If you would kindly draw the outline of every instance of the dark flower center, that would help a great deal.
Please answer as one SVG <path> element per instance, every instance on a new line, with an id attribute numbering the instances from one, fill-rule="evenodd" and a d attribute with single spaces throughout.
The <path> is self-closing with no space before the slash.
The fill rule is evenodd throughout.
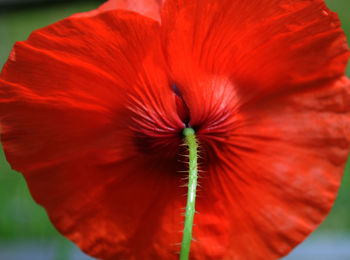
<path id="1" fill-rule="evenodd" d="M 133 115 L 131 124 L 133 132 L 133 141 L 140 152 L 146 156 L 168 159 L 176 161 L 179 155 L 186 154 L 186 150 L 183 146 L 184 138 L 182 133 L 185 127 L 190 127 L 194 129 L 199 140 L 201 157 L 203 157 L 206 165 L 216 160 L 218 151 L 222 152 L 228 148 L 229 139 L 234 135 L 232 134 L 239 120 L 239 113 L 236 108 L 237 106 L 237 95 L 231 81 L 216 77 L 212 80 L 206 80 L 197 84 L 196 88 L 198 91 L 194 97 L 195 101 L 189 99 L 190 105 L 186 101 L 176 83 L 172 83 L 173 99 L 168 99 L 167 102 L 172 102 L 172 109 L 167 109 L 150 106 L 144 107 L 141 100 L 135 98 L 136 101 L 129 106 L 133 108 Z M 157 104 L 163 102 L 162 96 L 149 96 L 147 104 Z M 159 98 L 159 100 L 152 100 L 152 98 Z M 190 97 L 186 95 L 186 98 L 192 98 Z M 173 110 L 175 105 L 176 111 Z"/>

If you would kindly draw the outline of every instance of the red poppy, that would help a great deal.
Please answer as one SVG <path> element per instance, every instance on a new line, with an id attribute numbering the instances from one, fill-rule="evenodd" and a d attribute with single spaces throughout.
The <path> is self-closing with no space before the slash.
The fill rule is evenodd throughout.
<path id="1" fill-rule="evenodd" d="M 16 44 L 1 74 L 0 85 L 1 137 L 6 156 L 13 168 L 24 175 L 34 199 L 46 209 L 52 222 L 61 233 L 73 241 L 86 253 L 101 259 L 176 259 L 182 234 L 183 209 L 186 203 L 182 170 L 187 168 L 178 157 L 183 154 L 181 133 L 186 122 L 195 129 L 202 155 L 200 187 L 196 204 L 197 211 L 193 236 L 198 241 L 191 244 L 192 259 L 275 259 L 285 255 L 308 236 L 325 218 L 335 199 L 348 153 L 350 134 L 350 95 L 349 80 L 343 75 L 348 58 L 348 50 L 345 37 L 336 14 L 332 13 L 321 0 L 220 0 L 168 0 L 160 7 L 161 1 L 111 1 L 100 10 L 74 16 L 32 33 L 28 40 Z M 131 3 L 140 4 L 135 9 Z M 121 7 L 129 10 L 114 10 Z"/>

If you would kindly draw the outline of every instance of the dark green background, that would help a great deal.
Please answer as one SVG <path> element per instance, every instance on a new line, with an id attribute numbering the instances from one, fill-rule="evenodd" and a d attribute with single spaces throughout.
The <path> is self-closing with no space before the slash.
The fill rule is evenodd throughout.
<path id="1" fill-rule="evenodd" d="M 0 148 L 0 243 L 16 242 L 23 241 L 43 240 L 58 241 L 59 248 L 64 248 L 66 242 L 51 225 L 43 209 L 32 200 L 24 180 L 20 174 L 11 170 L 5 159 L 2 149 Z M 89 2 L 69 3 L 12 9 L 0 10 L 0 67 L 4 64 L 14 43 L 26 39 L 32 31 L 75 13 L 93 9 L 102 1 Z M 346 232 L 350 232 L 350 168 L 348 164 L 337 200 L 332 211 L 324 223 L 322 224 L 317 233 L 328 232 L 339 233 Z M 343 28 L 347 35 L 350 36 L 350 0 L 328 0 L 326 2 L 331 9 L 337 12 L 342 22 Z M 350 72 L 348 68 L 348 76 Z"/>

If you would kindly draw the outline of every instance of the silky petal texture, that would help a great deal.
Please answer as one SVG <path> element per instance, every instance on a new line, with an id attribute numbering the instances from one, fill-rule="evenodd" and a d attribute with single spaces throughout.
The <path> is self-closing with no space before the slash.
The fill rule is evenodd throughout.
<path id="1" fill-rule="evenodd" d="M 191 116 L 196 119 L 202 117 L 204 113 L 202 108 L 211 106 L 208 95 L 217 95 L 210 93 L 217 90 L 208 83 L 208 76 L 230 80 L 230 84 L 234 86 L 234 90 L 239 97 L 240 102 L 251 102 L 258 96 L 304 87 L 315 80 L 331 80 L 343 75 L 348 58 L 348 49 L 345 36 L 341 29 L 338 17 L 328 9 L 322 0 L 277 0 L 241 1 L 224 0 L 220 1 L 212 0 L 173 0 L 165 2 L 162 12 L 162 36 L 164 43 L 165 56 L 172 70 L 173 76 L 189 107 L 192 107 Z"/>
<path id="2" fill-rule="evenodd" d="M 0 103 L 2 140 L 6 155 L 13 168 L 23 173 L 35 200 L 46 208 L 52 221 L 59 230 L 89 254 L 102 259 L 176 259 L 181 235 L 186 189 L 180 187 L 183 182 L 174 156 L 180 152 L 182 121 L 188 116 L 199 137 L 201 155 L 197 210 L 193 235 L 196 240 L 191 247 L 191 259 L 276 259 L 286 254 L 306 237 L 326 217 L 336 195 L 349 147 L 349 81 L 343 75 L 348 55 L 345 38 L 336 15 L 330 12 L 321 1 L 208 1 L 170 1 L 165 2 L 161 24 L 141 12 L 142 16 L 126 11 L 105 11 L 75 16 L 36 32 L 25 42 L 16 45 L 0 77 Z M 178 96 L 172 88 L 174 81 L 179 91 Z"/>
<path id="3" fill-rule="evenodd" d="M 180 187 L 181 181 L 176 174 L 176 169 L 164 153 L 153 156 L 148 147 L 134 141 L 150 134 L 153 140 L 166 140 L 166 146 L 175 137 L 175 151 L 181 141 L 178 136 L 184 126 L 176 112 L 175 94 L 169 84 L 160 52 L 159 26 L 157 22 L 134 13 L 119 11 L 112 11 L 86 18 L 69 18 L 33 33 L 27 41 L 16 44 L 1 74 L 0 83 L 1 139 L 7 159 L 13 168 L 24 175 L 34 199 L 46 209 L 52 222 L 61 233 L 73 241 L 88 254 L 101 259 L 174 259 L 180 248 L 175 244 L 181 241 L 182 217 L 182 208 L 185 203 L 185 189 Z M 148 154 L 142 151 L 147 148 Z"/>
<path id="4" fill-rule="evenodd" d="M 109 0 L 96 9 L 91 11 L 77 14 L 73 15 L 75 17 L 93 16 L 98 14 L 102 12 L 119 9 L 131 11 L 136 12 L 142 15 L 150 18 L 160 22 L 160 13 L 163 0 Z"/>
<path id="5" fill-rule="evenodd" d="M 193 244 L 192 252 L 194 259 L 278 259 L 285 255 L 308 236 L 323 220 L 331 208 L 336 197 L 347 158 L 350 144 L 350 81 L 346 78 L 342 78 L 319 89 L 280 97 L 278 101 L 268 99 L 262 100 L 251 107 L 240 110 L 241 116 L 226 142 L 225 146 L 213 146 L 214 152 L 218 158 L 216 166 L 212 164 L 202 175 L 199 197 L 196 204 L 196 209 L 199 213 L 195 218 L 194 237 L 198 242 Z"/>
<path id="6" fill-rule="evenodd" d="M 165 55 L 173 77 L 190 111 L 190 125 L 196 129 L 201 144 L 204 168 L 197 206 L 198 214 L 195 218 L 194 236 L 197 241 L 192 248 L 192 257 L 196 259 L 276 259 L 285 255 L 308 236 L 322 221 L 328 213 L 336 196 L 348 154 L 350 133 L 349 96 L 349 81 L 343 77 L 349 54 L 346 39 L 337 16 L 326 7 L 323 1 L 187 1 L 166 1 L 162 13 L 162 37 Z"/>

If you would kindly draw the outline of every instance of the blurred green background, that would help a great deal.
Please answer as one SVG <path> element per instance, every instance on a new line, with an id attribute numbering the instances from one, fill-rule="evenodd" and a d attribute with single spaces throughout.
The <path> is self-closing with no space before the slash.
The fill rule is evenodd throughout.
<path id="1" fill-rule="evenodd" d="M 50 223 L 43 208 L 34 203 L 30 195 L 24 180 L 20 174 L 13 171 L 7 163 L 1 147 L 0 148 L 0 244 L 8 244 L 13 242 L 17 243 L 21 241 L 55 241 L 57 253 L 56 259 L 68 259 L 68 255 L 67 250 L 70 246 L 69 242 L 60 236 Z M 19 5 L 15 8 L 0 8 L 0 69 L 6 61 L 10 51 L 15 42 L 25 40 L 33 30 L 40 28 L 75 13 L 93 9 L 99 5 L 102 1 L 86 1 L 82 2 L 67 2 L 29 6 L 22 7 Z M 334 207 L 327 219 L 316 232 L 316 234 L 328 233 L 343 233 L 350 232 L 350 168 L 348 163 L 345 172 L 343 181 Z M 330 9 L 337 12 L 342 22 L 343 28 L 349 38 L 350 34 L 350 0 L 328 0 L 326 2 Z M 350 76 L 350 71 L 348 67 L 348 76 Z"/>

